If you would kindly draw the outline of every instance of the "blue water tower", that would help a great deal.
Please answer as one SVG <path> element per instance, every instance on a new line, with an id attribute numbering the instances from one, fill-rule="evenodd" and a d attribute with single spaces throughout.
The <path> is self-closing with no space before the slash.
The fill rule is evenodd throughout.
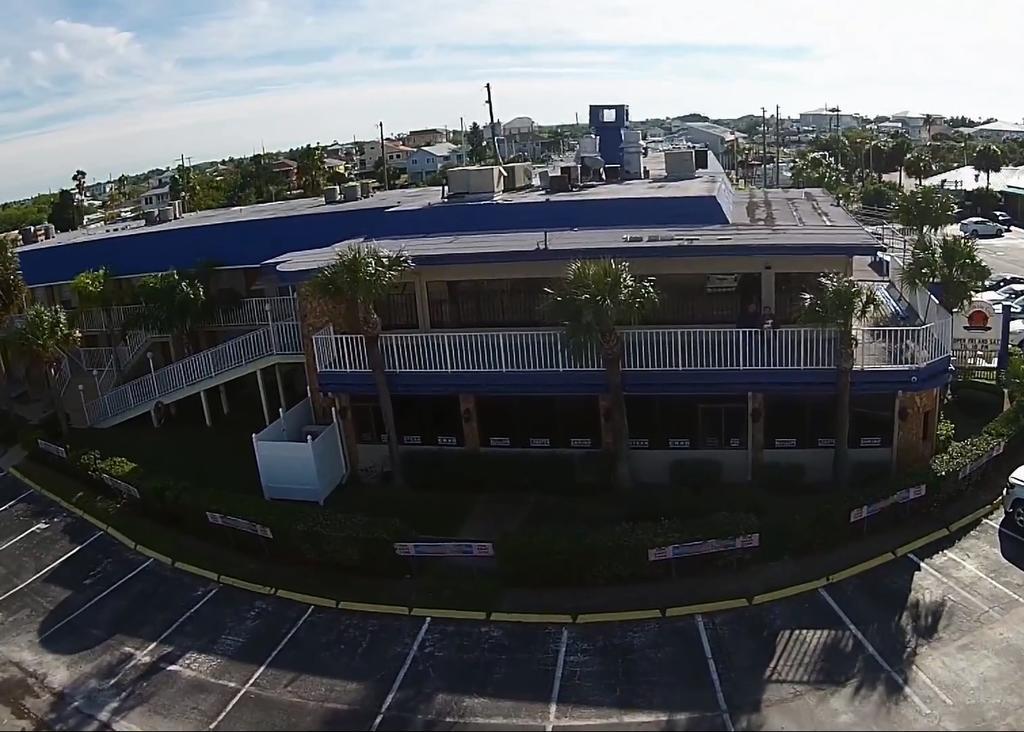
<path id="1" fill-rule="evenodd" d="M 628 105 L 590 105 L 590 126 L 593 132 L 598 138 L 598 150 L 606 165 L 622 165 L 622 149 L 623 135 L 622 130 L 629 126 Z"/>

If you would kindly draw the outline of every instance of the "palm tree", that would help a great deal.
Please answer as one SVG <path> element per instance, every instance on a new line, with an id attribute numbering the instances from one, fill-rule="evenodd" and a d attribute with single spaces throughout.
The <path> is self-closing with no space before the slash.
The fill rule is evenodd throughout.
<path id="1" fill-rule="evenodd" d="M 0 237 L 0 326 L 6 324 L 7 319 L 21 310 L 25 305 L 26 287 L 21 274 L 19 262 L 15 250 L 14 241 L 8 238 Z M 7 391 L 6 387 L 7 377 L 6 362 L 0 353 L 0 378 L 4 383 L 2 390 L 5 404 L 7 400 Z"/>
<path id="2" fill-rule="evenodd" d="M 975 151 L 972 163 L 974 168 L 980 172 L 986 173 L 986 188 L 990 188 L 990 175 L 994 172 L 998 172 L 1002 169 L 1003 157 L 1000 148 L 993 144 L 992 143 L 981 145 Z"/>
<path id="3" fill-rule="evenodd" d="M 935 119 L 933 115 L 926 113 L 923 119 L 923 123 L 926 129 L 926 142 L 931 142 L 932 135 L 931 132 Z"/>
<path id="4" fill-rule="evenodd" d="M 68 432 L 67 418 L 60 402 L 60 395 L 57 390 L 56 376 L 58 367 L 65 357 L 66 352 L 76 347 L 80 341 L 80 333 L 70 325 L 66 311 L 61 306 L 46 306 L 37 304 L 29 307 L 22 322 L 12 335 L 14 344 L 43 365 L 49 394 L 52 406 L 57 416 L 62 434 L 66 436 Z"/>
<path id="5" fill-rule="evenodd" d="M 296 154 L 297 169 L 296 174 L 299 185 L 307 195 L 319 195 L 322 191 L 327 176 L 326 161 L 326 155 L 322 147 L 318 144 L 315 146 L 307 145 Z"/>
<path id="6" fill-rule="evenodd" d="M 935 282 L 940 288 L 936 296 L 943 308 L 951 313 L 958 310 L 971 299 L 973 293 L 978 292 L 992 272 L 979 256 L 975 243 L 966 237 L 955 235 L 944 235 L 938 238 L 931 237 L 919 239 L 915 245 L 902 273 L 902 283 L 912 287 L 926 289 Z M 926 311 L 923 318 L 929 317 Z"/>
<path id="7" fill-rule="evenodd" d="M 95 270 L 88 270 L 80 273 L 72 280 L 71 287 L 78 297 L 81 309 L 90 308 L 99 309 L 102 315 L 107 343 L 112 352 L 115 375 L 119 375 L 122 366 L 116 350 L 121 343 L 112 320 L 112 309 L 118 299 L 113 281 L 106 266 Z"/>
<path id="8" fill-rule="evenodd" d="M 347 310 L 355 316 L 365 344 L 368 362 L 373 373 L 387 437 L 393 480 L 396 485 L 403 484 L 398 449 L 398 439 L 390 390 L 380 345 L 381 321 L 377 311 L 377 304 L 390 293 L 403 275 L 414 266 L 411 258 L 404 250 L 391 251 L 372 244 L 356 244 L 339 252 L 335 261 L 319 272 L 312 281 L 313 292 L 321 297 L 345 303 Z"/>
<path id="9" fill-rule="evenodd" d="M 85 189 L 85 184 L 87 177 L 87 172 L 81 169 L 77 169 L 71 178 L 80 197 L 84 197 Z"/>
<path id="10" fill-rule="evenodd" d="M 202 322 L 205 311 L 206 292 L 201 283 L 194 278 L 173 270 L 168 272 L 146 276 L 139 283 L 137 290 L 143 308 L 140 313 L 128 326 L 143 328 L 153 333 L 169 335 L 172 362 L 177 360 L 176 339 L 182 343 L 185 355 L 192 354 L 191 336 L 196 325 Z"/>
<path id="11" fill-rule="evenodd" d="M 621 489 L 630 485 L 628 458 L 628 427 L 622 378 L 623 341 L 618 326 L 636 324 L 643 314 L 656 305 L 658 297 L 653 278 L 639 279 L 632 274 L 628 262 L 610 259 L 575 260 L 568 265 L 564 280 L 556 289 L 546 289 L 553 313 L 563 324 L 570 346 L 580 352 L 599 347 L 607 381 L 617 484 Z"/>
<path id="12" fill-rule="evenodd" d="M 913 149 L 913 144 L 906 134 L 897 134 L 892 138 L 890 150 L 891 158 L 892 163 L 896 166 L 899 172 L 899 185 L 902 190 L 903 187 L 903 172 L 906 159 Z"/>
<path id="13" fill-rule="evenodd" d="M 923 187 L 900 195 L 897 213 L 897 221 L 903 226 L 915 230 L 917 241 L 922 241 L 929 232 L 935 232 L 954 221 L 953 213 L 955 206 L 950 195 L 937 188 L 931 187 Z"/>
<path id="14" fill-rule="evenodd" d="M 916 179 L 919 186 L 922 184 L 923 178 L 931 175 L 934 170 L 934 165 L 928 151 L 922 148 L 914 151 L 905 157 L 904 167 L 908 175 Z"/>
<path id="15" fill-rule="evenodd" d="M 867 319 L 879 311 L 880 301 L 876 290 L 862 286 L 851 277 L 837 273 L 826 273 L 819 278 L 816 291 L 803 294 L 804 308 L 802 318 L 804 322 L 828 326 L 837 329 L 836 347 L 837 393 L 835 436 L 836 442 L 833 465 L 834 479 L 844 487 L 848 478 L 850 403 L 851 379 L 857 341 L 853 331 L 856 324 Z"/>

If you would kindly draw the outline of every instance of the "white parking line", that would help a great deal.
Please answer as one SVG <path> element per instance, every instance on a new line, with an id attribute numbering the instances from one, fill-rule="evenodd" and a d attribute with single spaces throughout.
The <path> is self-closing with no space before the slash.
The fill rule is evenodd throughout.
<path id="1" fill-rule="evenodd" d="M 38 640 L 41 641 L 89 608 L 147 567 L 155 560 L 149 559 L 113 585 L 72 614 L 52 627 L 40 636 Z"/>
<path id="2" fill-rule="evenodd" d="M 933 568 L 925 563 L 912 552 L 905 555 L 913 560 L 921 569 L 929 573 L 973 603 L 983 611 L 988 612 L 991 608 L 975 596 L 955 583 Z"/>
<path id="3" fill-rule="evenodd" d="M 13 506 L 27 496 L 32 493 L 32 490 L 28 490 L 6 504 L 0 507 L 0 512 L 4 511 Z"/>
<path id="4" fill-rule="evenodd" d="M 1024 541 L 1024 537 L 987 518 L 984 518 L 983 522 L 995 528 L 1000 532 L 1021 541 Z"/>
<path id="5" fill-rule="evenodd" d="M 208 730 L 213 730 L 227 715 L 241 698 L 298 630 L 314 609 L 314 605 L 310 605 L 307 610 L 282 639 L 262 664 L 251 676 L 219 715 L 208 726 Z"/>
<path id="6" fill-rule="evenodd" d="M 0 597 L 0 602 L 11 596 L 51 570 L 73 555 L 93 541 L 103 535 L 103 532 L 98 532 L 82 544 L 77 546 L 48 566 L 24 582 Z"/>
<path id="7" fill-rule="evenodd" d="M 172 633 L 205 603 L 219 590 L 219 586 L 214 587 L 206 594 L 194 605 L 168 628 L 154 641 L 141 652 L 131 659 L 121 670 L 108 684 L 111 686 L 115 683 L 131 668 L 137 663 L 145 659 Z"/>
<path id="8" fill-rule="evenodd" d="M 393 701 L 402 682 L 409 668 L 417 650 L 423 639 L 431 621 L 431 617 L 426 617 L 394 682 L 379 711 L 370 728 L 370 732 L 375 732 L 380 724 L 387 710 Z"/>
<path id="9" fill-rule="evenodd" d="M 843 622 L 847 628 L 875 660 L 901 688 L 922 713 L 929 716 L 932 712 L 907 684 L 905 680 L 898 674 L 891 667 L 876 650 L 825 590 L 824 588 L 818 588 L 819 593 Z"/>
<path id="10" fill-rule="evenodd" d="M 719 676 L 704 624 L 702 614 L 697 613 L 694 617 L 713 684 L 722 719 L 728 732 L 734 732 L 734 727 L 725 700 Z"/>
<path id="11" fill-rule="evenodd" d="M 545 732 L 552 732 L 556 714 L 562 674 L 564 666 L 564 662 L 567 645 L 567 628 L 563 627 L 561 635 L 560 645 L 554 675 L 548 713 L 548 720 L 545 726 Z"/>
<path id="12" fill-rule="evenodd" d="M 976 574 L 984 579 L 994 586 L 1019 602 L 1024 603 L 1024 598 L 1017 594 L 1000 583 L 982 572 L 966 561 L 948 551 L 944 551 L 942 554 L 959 563 L 970 571 Z"/>
<path id="13" fill-rule="evenodd" d="M 15 537 L 7 541 L 7 542 L 0 546 L 0 551 L 1 551 L 16 543 L 30 534 L 48 527 L 48 524 L 44 523 L 39 523 Z"/>

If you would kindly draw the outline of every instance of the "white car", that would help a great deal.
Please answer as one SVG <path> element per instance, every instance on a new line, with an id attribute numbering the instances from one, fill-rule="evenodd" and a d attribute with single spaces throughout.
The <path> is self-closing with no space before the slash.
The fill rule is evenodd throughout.
<path id="1" fill-rule="evenodd" d="M 1004 232 L 1004 228 L 1000 225 L 987 219 L 979 217 L 970 217 L 962 221 L 959 226 L 961 232 L 966 235 L 973 237 L 993 236 L 998 237 L 1002 236 Z"/>
<path id="2" fill-rule="evenodd" d="M 1004 490 L 1003 503 L 1005 513 L 1010 516 L 1017 527 L 1024 530 L 1024 466 L 1019 466 L 1009 476 Z"/>
<path id="3" fill-rule="evenodd" d="M 1012 284 L 1003 287 L 997 290 L 986 291 L 975 295 L 974 299 L 982 300 L 994 305 L 1007 301 L 1013 301 L 1024 296 L 1024 284 Z"/>

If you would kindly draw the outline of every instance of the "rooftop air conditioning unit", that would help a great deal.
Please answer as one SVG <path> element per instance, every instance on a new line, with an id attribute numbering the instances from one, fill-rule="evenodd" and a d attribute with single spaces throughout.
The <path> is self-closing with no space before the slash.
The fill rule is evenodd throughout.
<path id="1" fill-rule="evenodd" d="M 581 184 L 581 175 L 580 166 L 576 164 L 561 166 L 561 175 L 565 176 L 568 182 L 570 188 L 578 188 Z"/>
<path id="2" fill-rule="evenodd" d="M 694 149 L 680 149 L 678 150 L 668 150 L 664 153 L 666 177 L 673 179 L 687 179 L 695 177 L 696 171 Z"/>
<path id="3" fill-rule="evenodd" d="M 533 183 L 532 165 L 529 163 L 514 163 L 504 165 L 505 178 L 504 183 L 504 190 L 508 191 L 525 189 L 531 187 Z"/>
<path id="4" fill-rule="evenodd" d="M 329 204 L 338 202 L 340 199 L 340 190 L 339 186 L 333 185 L 324 188 L 324 203 Z"/>
<path id="5" fill-rule="evenodd" d="M 359 182 L 351 182 L 345 184 L 342 189 L 343 199 L 346 202 L 350 202 L 359 200 L 361 192 L 361 190 Z"/>
<path id="6" fill-rule="evenodd" d="M 503 190 L 504 184 L 505 172 L 500 166 L 485 166 L 481 167 L 462 167 L 452 168 L 447 171 L 448 193 L 449 197 L 470 196 L 494 196 Z"/>

